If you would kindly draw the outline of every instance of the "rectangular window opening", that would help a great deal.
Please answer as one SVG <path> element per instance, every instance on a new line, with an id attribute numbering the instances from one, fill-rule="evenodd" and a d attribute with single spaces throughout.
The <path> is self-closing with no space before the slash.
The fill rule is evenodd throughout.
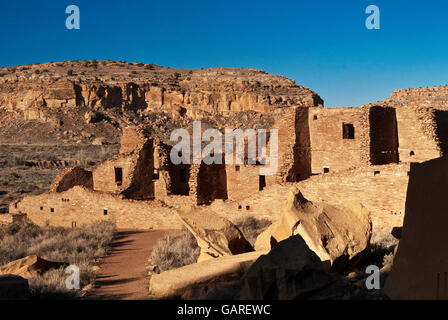
<path id="1" fill-rule="evenodd" d="M 343 123 L 343 139 L 355 139 L 355 130 L 353 124 L 349 123 Z"/>
<path id="2" fill-rule="evenodd" d="M 122 168 L 116 167 L 115 170 L 115 181 L 117 186 L 121 186 L 123 183 L 123 172 Z"/>
<path id="3" fill-rule="evenodd" d="M 159 180 L 160 176 L 159 171 L 159 169 L 154 169 L 153 178 L 153 180 Z"/>
<path id="4" fill-rule="evenodd" d="M 259 178 L 259 191 L 262 191 L 266 186 L 266 177 L 264 175 L 260 175 Z"/>

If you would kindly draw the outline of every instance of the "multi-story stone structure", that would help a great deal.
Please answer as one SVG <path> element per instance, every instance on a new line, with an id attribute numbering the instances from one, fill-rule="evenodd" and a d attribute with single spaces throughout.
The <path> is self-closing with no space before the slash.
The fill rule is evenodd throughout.
<path id="1" fill-rule="evenodd" d="M 123 129 L 120 153 L 103 162 L 92 172 L 80 169 L 70 169 L 60 174 L 47 194 L 27 197 L 10 205 L 10 214 L 25 213 L 35 222 L 44 223 L 47 219 L 51 223 L 71 226 L 103 217 L 116 219 L 119 227 L 146 228 L 171 228 L 181 226 L 173 213 L 176 208 L 186 204 L 209 205 L 220 199 L 231 204 L 235 211 L 250 210 L 247 199 L 262 196 L 266 188 L 277 185 L 286 185 L 308 180 L 313 176 L 337 173 L 338 179 L 343 179 L 345 172 L 353 172 L 356 168 L 357 174 L 376 175 L 381 171 L 376 169 L 371 173 L 371 169 L 387 165 L 388 176 L 397 168 L 400 183 L 406 184 L 406 179 L 402 179 L 403 163 L 426 161 L 444 155 L 448 149 L 448 112 L 442 107 L 424 107 L 395 105 L 387 101 L 356 108 L 324 108 L 318 104 L 278 107 L 265 112 L 274 120 L 267 129 L 278 129 L 278 171 L 273 175 L 260 175 L 260 164 L 194 164 L 174 164 L 169 160 L 172 145 L 154 138 L 144 127 L 128 127 Z M 401 195 L 394 195 L 398 200 L 401 206 Z M 400 193 L 406 188 L 397 187 Z M 336 193 L 326 188 L 328 194 Z M 391 204 L 391 208 L 396 208 L 395 204 Z"/>

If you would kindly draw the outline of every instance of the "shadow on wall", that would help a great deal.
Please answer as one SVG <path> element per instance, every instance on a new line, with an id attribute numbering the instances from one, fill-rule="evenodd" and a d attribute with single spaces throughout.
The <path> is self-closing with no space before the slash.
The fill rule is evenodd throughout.
<path id="1" fill-rule="evenodd" d="M 438 145 L 441 150 L 442 157 L 448 155 L 448 111 L 442 110 L 435 110 L 434 119 L 435 117 L 436 129 L 436 133 L 437 141 Z"/>
<path id="2" fill-rule="evenodd" d="M 225 200 L 228 199 L 227 186 L 227 177 L 225 164 L 213 164 L 207 165 L 202 162 L 200 166 L 198 177 L 198 184 L 197 199 L 198 205 L 206 204 L 210 204 L 213 200 L 217 199 L 221 199 Z"/>
<path id="3" fill-rule="evenodd" d="M 392 163 L 399 163 L 398 146 L 398 134 L 396 112 L 395 108 L 373 107 L 369 109 L 370 129 L 370 161 L 372 165 L 382 165 Z"/>
<path id="4" fill-rule="evenodd" d="M 311 141 L 310 137 L 309 116 L 309 108 L 296 108 L 295 131 L 296 139 L 294 147 L 294 164 L 287 176 L 287 182 L 296 182 L 304 180 L 311 176 Z"/>

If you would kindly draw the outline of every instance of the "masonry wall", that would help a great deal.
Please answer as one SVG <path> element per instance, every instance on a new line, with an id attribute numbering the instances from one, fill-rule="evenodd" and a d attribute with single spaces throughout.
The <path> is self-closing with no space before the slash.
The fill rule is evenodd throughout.
<path id="1" fill-rule="evenodd" d="M 129 154 L 118 154 L 107 160 L 98 165 L 98 166 L 93 172 L 94 190 L 99 191 L 105 192 L 109 192 L 115 194 L 119 194 L 130 186 L 132 182 L 132 177 L 135 167 L 137 163 L 137 156 Z M 122 172 L 122 180 L 121 184 L 117 184 L 116 180 L 115 171 L 116 168 L 121 168 Z"/>
<path id="2" fill-rule="evenodd" d="M 245 199 L 259 192 L 260 186 L 260 166 L 250 165 L 226 165 L 227 187 L 228 198 L 237 202 L 240 202 Z"/>
<path id="3" fill-rule="evenodd" d="M 435 127 L 435 132 L 437 139 L 437 143 L 441 153 L 441 155 L 445 156 L 448 155 L 448 111 L 446 110 L 439 110 L 435 109 L 433 113 L 434 121 L 436 128 Z"/>
<path id="4" fill-rule="evenodd" d="M 248 214 L 253 214 L 260 218 L 276 221 L 282 216 L 282 206 L 286 200 L 289 189 L 296 184 L 308 200 L 315 201 L 325 201 L 329 203 L 342 206 L 350 202 L 362 203 L 371 213 L 372 217 L 374 234 L 373 242 L 388 236 L 393 227 L 402 225 L 408 180 L 409 164 L 392 164 L 359 168 L 310 177 L 309 179 L 296 183 L 286 183 L 267 186 L 263 192 L 257 193 L 248 198 L 238 201 L 229 200 L 225 202 L 216 200 L 209 208 L 220 215 L 233 219 Z"/>
<path id="5" fill-rule="evenodd" d="M 436 141 L 436 135 L 434 131 L 434 120 L 432 112 L 432 109 L 415 107 L 396 107 L 396 114 L 398 126 L 399 148 L 399 157 L 402 162 L 420 162 L 440 157 L 441 153 Z"/>
<path id="6" fill-rule="evenodd" d="M 271 129 L 278 129 L 278 170 L 273 182 L 277 183 L 286 182 L 293 182 L 308 177 L 310 173 L 309 157 L 306 153 L 302 152 L 304 148 L 306 149 L 309 145 L 308 129 L 306 124 L 308 107 L 300 107 L 292 108 L 286 108 L 278 109 L 272 112 L 275 122 Z M 270 144 L 267 145 L 268 153 L 270 155 Z M 324 109 L 322 108 L 309 108 L 312 109 Z"/>
<path id="7" fill-rule="evenodd" d="M 182 225 L 174 210 L 170 208 L 158 201 L 140 201 L 124 199 L 119 196 L 115 196 L 110 194 L 88 190 L 82 187 L 75 187 L 63 193 L 48 193 L 36 196 L 30 196 L 25 198 L 17 204 L 17 209 L 13 203 L 10 207 L 10 213 L 26 213 L 33 222 L 39 225 L 44 225 L 47 221 L 52 225 L 57 226 L 72 227 L 74 222 L 77 227 L 103 219 L 114 220 L 119 228 L 142 229 L 180 229 Z"/>
<path id="8" fill-rule="evenodd" d="M 228 190 L 227 185 L 226 166 L 223 164 L 211 164 L 209 165 L 202 163 L 199 170 L 197 178 L 197 203 L 200 205 L 205 204 L 209 204 L 216 199 L 228 199 Z"/>
<path id="9" fill-rule="evenodd" d="M 311 164 L 311 139 L 310 135 L 309 114 L 309 108 L 296 108 L 295 131 L 295 143 L 293 153 L 294 151 L 294 166 L 290 175 L 290 179 L 287 180 L 291 182 L 304 180 L 310 177 L 312 173 Z"/>
<path id="10" fill-rule="evenodd" d="M 50 187 L 50 192 L 62 192 L 70 189 L 75 186 L 82 186 L 88 189 L 93 189 L 93 179 L 92 172 L 79 167 L 73 167 L 62 171 L 57 176 Z"/>
<path id="11" fill-rule="evenodd" d="M 369 143 L 369 128 L 368 109 L 362 108 L 337 108 L 331 109 L 315 108 L 311 108 L 309 114 L 310 141 L 311 143 L 311 169 L 313 174 L 324 173 L 326 167 L 329 172 L 338 171 L 369 165 L 370 156 Z M 352 125 L 354 129 L 354 139 L 343 139 L 343 124 Z"/>

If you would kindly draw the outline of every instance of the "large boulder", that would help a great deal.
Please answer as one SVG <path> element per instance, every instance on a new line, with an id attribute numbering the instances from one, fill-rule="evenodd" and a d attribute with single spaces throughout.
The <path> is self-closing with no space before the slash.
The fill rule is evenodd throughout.
<path id="1" fill-rule="evenodd" d="M 67 265 L 66 263 L 56 262 L 51 262 L 43 259 L 35 255 L 31 255 L 24 258 L 13 261 L 7 264 L 0 267 L 0 275 L 5 275 L 9 274 L 14 275 L 21 276 L 25 278 L 29 278 L 37 274 L 42 274 L 46 272 L 51 269 L 57 269 Z"/>
<path id="2" fill-rule="evenodd" d="M 241 231 L 231 222 L 215 214 L 204 208 L 196 208 L 191 207 L 178 211 L 179 216 L 188 230 L 193 234 L 202 250 L 197 262 L 228 255 L 235 255 L 254 251 L 253 247 L 245 238 Z"/>
<path id="3" fill-rule="evenodd" d="M 269 250 L 277 243 L 294 235 L 301 235 L 311 250 L 315 252 L 324 264 L 326 269 L 338 270 L 343 269 L 368 247 L 371 235 L 372 227 L 368 211 L 360 204 L 348 204 L 344 207 L 339 207 L 323 202 L 315 203 L 307 200 L 297 188 L 292 188 L 289 193 L 287 200 L 283 205 L 281 218 L 273 224 L 258 237 L 255 246 L 255 250 Z"/>
<path id="4" fill-rule="evenodd" d="M 0 275 L 0 300 L 12 300 L 23 299 L 27 298 L 29 286 L 28 284 L 28 280 L 16 275 L 6 274 L 8 275 Z"/>
<path id="5" fill-rule="evenodd" d="M 411 163 L 409 177 L 406 200 L 404 222 L 402 232 L 395 231 L 395 236 L 401 238 L 394 258 L 390 274 L 387 278 L 383 292 L 386 298 L 397 300 L 448 300 L 448 252 L 445 245 L 448 221 L 446 191 L 448 187 L 448 156 L 420 163 Z"/>
<path id="6" fill-rule="evenodd" d="M 333 284 L 341 278 L 337 275 L 326 272 L 320 259 L 307 245 L 301 236 L 295 235 L 279 243 L 266 255 L 260 256 L 247 272 L 242 278 L 242 288 L 238 299 L 245 300 L 276 300 L 307 299 Z"/>
<path id="7" fill-rule="evenodd" d="M 180 297 L 183 299 L 196 299 L 206 297 L 212 290 L 220 288 L 224 286 L 235 285 L 239 288 L 240 278 L 259 257 L 267 252 L 255 252 L 221 257 L 214 259 L 193 264 L 179 268 L 152 275 L 149 288 L 152 295 L 156 298 L 173 298 Z"/>

